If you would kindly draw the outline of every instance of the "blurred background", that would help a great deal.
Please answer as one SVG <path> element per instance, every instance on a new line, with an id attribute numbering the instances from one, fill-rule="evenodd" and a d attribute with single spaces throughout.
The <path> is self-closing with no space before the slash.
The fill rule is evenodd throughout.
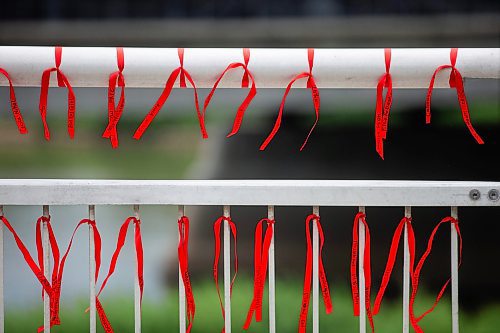
<path id="1" fill-rule="evenodd" d="M 466 80 L 465 85 L 473 123 L 487 143 L 477 146 L 463 123 L 454 90 L 437 90 L 433 96 L 433 124 L 425 127 L 425 90 L 395 90 L 384 162 L 376 155 L 373 134 L 375 90 L 321 90 L 321 119 L 304 152 L 298 150 L 314 118 L 309 90 L 294 90 L 288 98 L 281 130 L 264 153 L 257 149 L 272 127 L 283 92 L 279 89 L 260 90 L 247 112 L 240 134 L 226 140 L 236 109 L 248 92 L 242 90 L 218 90 L 208 111 L 209 140 L 201 140 L 193 104 L 192 89 L 176 89 L 141 141 L 132 140 L 132 133 L 160 94 L 160 89 L 126 89 L 126 109 L 119 125 L 120 147 L 114 151 L 101 135 L 107 123 L 107 89 L 76 89 L 77 103 L 76 138 L 71 142 L 66 133 L 66 90 L 51 88 L 48 111 L 52 140 L 45 142 L 38 110 L 39 88 L 15 89 L 30 134 L 19 136 L 9 108 L 7 87 L 0 87 L 0 178 L 190 179 L 346 179 L 475 180 L 499 181 L 500 85 L 499 80 Z M 40 0 L 3 1 L 0 13 L 0 45 L 128 46 L 165 47 L 500 47 L 500 2 L 492 0 L 350 1 L 335 0 L 199 1 L 119 0 L 82 1 Z M 459 210 L 464 242 L 464 260 L 460 272 L 461 327 L 463 332 L 494 332 L 500 323 L 500 278 L 498 241 L 500 212 L 499 208 Z M 145 258 L 145 290 L 143 306 L 143 332 L 173 332 L 178 329 L 176 250 L 177 244 L 176 207 L 141 207 Z M 280 333 L 297 331 L 305 256 L 303 224 L 310 207 L 276 207 L 277 326 Z M 323 259 L 333 294 L 334 314 L 321 317 L 321 331 L 357 332 L 357 318 L 353 317 L 349 288 L 349 270 L 352 223 L 357 207 L 340 208 L 322 208 L 321 212 L 326 241 Z M 222 212 L 222 207 L 186 207 L 193 226 L 190 248 L 190 267 L 197 310 L 193 332 L 217 332 L 224 326 L 212 277 L 213 246 L 212 223 Z M 9 234 L 5 236 L 6 332 L 33 332 L 43 320 L 39 287 Z M 54 328 L 54 332 L 87 332 L 89 315 L 83 312 L 88 303 L 88 237 L 83 230 L 76 237 L 64 277 L 61 310 L 62 326 Z M 232 207 L 232 215 L 238 227 L 239 275 L 233 290 L 233 330 L 239 333 L 252 298 L 253 230 L 257 221 L 266 215 L 266 207 Z M 133 251 L 130 235 L 116 272 L 101 298 L 116 332 L 133 332 Z M 403 208 L 366 208 L 372 235 L 373 285 L 375 291 L 380 283 L 393 231 L 403 214 Z M 429 307 L 449 272 L 449 238 L 445 228 L 423 273 L 424 290 L 418 296 L 417 313 Z M 380 313 L 374 321 L 379 332 L 399 332 L 401 325 L 401 265 L 398 261 Z M 102 276 L 107 270 L 121 222 L 132 213 L 132 207 L 97 207 L 97 222 L 104 240 Z M 51 207 L 52 221 L 61 247 L 65 248 L 75 224 L 87 215 L 87 206 Z M 34 254 L 35 223 L 42 207 L 5 207 L 6 215 Z M 418 208 L 413 210 L 418 256 L 422 253 L 431 230 L 441 218 L 449 214 L 448 209 Z M 451 322 L 449 292 L 434 312 L 421 323 L 426 332 L 449 332 Z M 252 324 L 251 332 L 266 332 L 266 305 L 263 323 Z"/>

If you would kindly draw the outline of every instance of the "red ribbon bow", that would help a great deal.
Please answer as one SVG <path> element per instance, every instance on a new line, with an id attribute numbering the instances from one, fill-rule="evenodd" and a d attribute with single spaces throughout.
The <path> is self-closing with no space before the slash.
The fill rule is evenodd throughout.
<path id="1" fill-rule="evenodd" d="M 39 264 L 43 272 L 43 249 L 41 235 L 41 229 L 40 225 L 42 222 L 47 224 L 49 239 L 54 259 L 54 266 L 52 276 L 52 284 L 53 292 L 50 296 L 50 301 L 51 315 L 50 326 L 60 325 L 59 311 L 60 307 L 61 287 L 62 286 L 63 274 L 66 260 L 71 248 L 75 234 L 81 225 L 87 224 L 93 228 L 95 244 L 95 256 L 96 266 L 95 281 L 97 281 L 100 267 L 101 257 L 101 239 L 94 220 L 84 219 L 80 221 L 74 230 L 67 248 L 60 262 L 59 259 L 59 250 L 57 242 L 50 223 L 50 217 L 41 216 L 37 221 L 36 238 Z M 44 331 L 44 327 L 42 326 L 37 329 L 39 333 Z"/>
<path id="2" fill-rule="evenodd" d="M 44 135 L 46 140 L 50 140 L 50 133 L 47 121 L 46 119 L 47 109 L 48 91 L 50 78 L 52 72 L 56 72 L 59 87 L 66 87 L 68 90 L 68 120 L 67 127 L 70 138 L 74 139 L 75 123 L 75 119 L 76 99 L 71 85 L 64 73 L 60 70 L 60 66 L 62 57 L 62 47 L 55 47 L 55 67 L 45 69 L 42 75 L 39 107 L 44 129 Z"/>
<path id="3" fill-rule="evenodd" d="M 269 250 L 273 236 L 273 226 L 275 221 L 271 219 L 265 218 L 258 222 L 255 230 L 254 257 L 254 291 L 252 300 L 243 329 L 248 330 L 250 326 L 254 312 L 256 322 L 262 321 L 262 308 L 264 287 L 268 266 Z M 262 241 L 263 229 L 263 224 L 266 223 L 267 227 L 264 238 Z"/>
<path id="4" fill-rule="evenodd" d="M 427 258 L 430 254 L 432 250 L 433 242 L 436 233 L 441 225 L 448 223 L 452 224 L 455 228 L 459 239 L 459 262 L 458 267 L 460 267 L 462 263 L 462 238 L 459 227 L 458 220 L 452 217 L 446 217 L 439 222 L 433 230 L 428 241 L 427 249 L 426 250 L 420 259 L 416 267 L 412 276 L 412 291 L 409 304 L 410 314 L 410 321 L 416 333 L 422 333 L 424 332 L 418 323 L 426 316 L 433 311 L 439 302 L 451 280 L 451 277 L 445 282 L 438 294 L 432 306 L 419 317 L 415 317 L 414 310 L 414 305 L 419 285 L 419 280 L 422 268 Z"/>
<path id="5" fill-rule="evenodd" d="M 194 90 L 194 100 L 200 126 L 201 133 L 203 138 L 209 138 L 205 128 L 204 117 L 200 110 L 197 91 L 195 83 L 190 74 L 185 70 L 183 65 L 184 61 L 184 49 L 179 47 L 178 54 L 180 63 L 179 67 L 172 71 L 165 85 L 165 88 L 155 104 L 146 116 L 135 132 L 133 138 L 139 140 L 156 116 L 167 100 L 172 90 L 176 80 L 180 76 L 180 88 L 186 88 L 186 77 Z"/>
<path id="6" fill-rule="evenodd" d="M 234 282 L 236 278 L 238 270 L 237 242 L 237 229 L 235 224 L 230 217 L 222 216 L 215 221 L 214 226 L 215 251 L 214 260 L 213 271 L 213 275 L 220 304 L 221 309 L 223 318 L 225 319 L 225 315 L 224 304 L 223 304 L 218 281 L 218 266 L 220 255 L 221 250 L 220 237 L 220 230 L 222 225 L 224 221 L 228 222 L 230 229 L 234 239 L 235 270 L 234 275 L 231 281 L 230 288 L 230 294 L 232 294 L 232 290 Z M 225 328 L 223 328 L 221 333 L 225 333 Z"/>
<path id="7" fill-rule="evenodd" d="M 112 274 L 114 273 L 120 253 L 125 243 L 128 227 L 131 222 L 135 225 L 135 245 L 137 264 L 137 275 L 139 283 L 140 295 L 140 299 L 142 303 L 144 281 L 143 280 L 143 249 L 141 231 L 140 225 L 141 223 L 140 219 L 133 217 L 128 217 L 121 226 L 119 233 L 116 247 L 111 260 L 108 273 L 102 284 L 96 297 L 96 308 L 102 325 L 106 333 L 112 333 L 114 331 L 104 311 L 103 307 L 98 298 L 102 292 Z"/>
<path id="8" fill-rule="evenodd" d="M 449 81 L 450 88 L 455 88 L 457 93 L 458 101 L 460 105 L 463 120 L 471 134 L 478 144 L 484 144 L 483 140 L 474 128 L 471 122 L 468 105 L 464 89 L 463 79 L 459 71 L 455 66 L 458 52 L 458 48 L 452 48 L 450 52 L 450 59 L 451 65 L 442 65 L 437 68 L 431 78 L 426 98 L 426 122 L 428 125 L 431 121 L 431 111 L 430 109 L 432 93 L 436 76 L 441 71 L 445 69 L 451 68 L 451 71 Z"/>
<path id="9" fill-rule="evenodd" d="M 322 260 L 322 251 L 324 243 L 324 236 L 320 221 L 320 216 L 311 213 L 306 219 L 305 227 L 307 252 L 306 261 L 304 283 L 302 304 L 300 313 L 299 324 L 299 333 L 306 333 L 307 317 L 311 290 L 312 276 L 312 246 L 310 226 L 311 222 L 315 222 L 317 226 L 320 240 L 319 257 L 319 281 L 321 286 L 321 290 L 325 307 L 326 314 L 332 313 L 332 305 L 328 283 Z"/>
<path id="10" fill-rule="evenodd" d="M 392 80 L 390 72 L 391 56 L 391 49 L 387 48 L 384 52 L 385 58 L 386 73 L 381 76 L 377 85 L 376 109 L 375 114 L 375 132 L 376 150 L 382 159 L 384 159 L 384 141 L 387 137 L 388 123 L 391 105 L 392 103 Z M 387 88 L 387 93 L 383 102 L 383 92 L 384 88 Z"/>
<path id="11" fill-rule="evenodd" d="M 70 240 L 68 247 L 61 261 L 59 261 L 59 248 L 50 221 L 50 217 L 43 216 L 38 219 L 36 225 L 36 245 L 39 264 L 37 265 L 22 241 L 8 220 L 4 216 L 0 216 L 1 221 L 13 235 L 17 245 L 23 256 L 26 262 L 39 281 L 42 286 L 42 298 L 44 295 L 43 290 L 47 293 L 50 299 L 50 327 L 56 325 L 60 325 L 59 310 L 60 304 L 61 288 L 63 277 L 63 273 L 66 260 L 73 242 L 73 239 L 78 228 L 83 224 L 88 224 L 93 228 L 95 237 L 95 249 L 96 271 L 95 279 L 97 282 L 101 259 L 101 239 L 97 228 L 95 222 L 87 219 L 81 220 L 75 229 Z M 54 267 L 52 273 L 52 282 L 48 281 L 44 274 L 43 251 L 41 232 L 41 224 L 46 222 L 50 244 L 54 261 Z M 38 333 L 43 332 L 44 326 L 38 327 Z"/>
<path id="12" fill-rule="evenodd" d="M 186 216 L 182 216 L 178 221 L 179 239 L 178 250 L 178 254 L 179 266 L 184 287 L 185 291 L 185 295 L 187 303 L 187 318 L 188 322 L 187 333 L 190 333 L 194 319 L 195 313 L 195 302 L 192 290 L 188 268 L 188 254 L 189 232 L 189 218 Z"/>
<path id="13" fill-rule="evenodd" d="M 242 103 L 239 107 L 235 118 L 231 132 L 226 137 L 230 137 L 234 135 L 238 132 L 240 127 L 243 120 L 244 114 L 246 110 L 257 93 L 256 86 L 254 78 L 252 74 L 248 69 L 248 65 L 250 57 L 250 50 L 247 48 L 243 48 L 244 63 L 236 62 L 229 64 L 216 81 L 213 87 L 210 92 L 207 96 L 204 103 L 202 115 L 205 120 L 206 111 L 218 85 L 224 76 L 229 70 L 237 68 L 242 67 L 244 71 L 242 81 L 242 88 L 247 88 L 249 84 L 249 79 L 252 81 L 250 90 L 248 94 Z"/>
<path id="14" fill-rule="evenodd" d="M 372 332 L 374 332 L 373 316 L 371 310 L 371 265 L 370 242 L 370 234 L 368 225 L 366 221 L 366 215 L 359 211 L 354 218 L 353 229 L 353 238 L 350 269 L 351 273 L 351 285 L 353 300 L 353 311 L 355 316 L 360 316 L 359 289 L 357 275 L 358 246 L 359 244 L 359 222 L 361 221 L 365 227 L 365 247 L 363 255 L 364 268 L 363 270 L 365 281 L 365 306 L 367 315 Z"/>
<path id="15" fill-rule="evenodd" d="M 119 144 L 118 141 L 117 125 L 122 115 L 125 104 L 125 78 L 123 74 L 124 66 L 124 51 L 122 47 L 116 48 L 117 56 L 117 62 L 118 70 L 109 75 L 108 92 L 108 124 L 102 136 L 104 138 L 109 138 L 113 148 L 117 148 Z M 115 92 L 117 86 L 121 87 L 120 97 L 117 105 L 115 107 Z"/>
<path id="16" fill-rule="evenodd" d="M 307 88 L 311 89 L 313 103 L 316 116 L 316 119 L 300 149 L 302 151 L 307 143 L 308 140 L 319 120 L 320 102 L 320 98 L 319 91 L 316 85 L 314 77 L 312 73 L 313 66 L 314 62 L 314 49 L 309 48 L 308 52 L 309 72 L 304 72 L 297 75 L 290 81 L 286 89 L 281 102 L 277 119 L 271 132 L 265 140 L 260 147 L 261 151 L 266 149 L 266 148 L 279 130 L 281 124 L 283 111 L 286 99 L 294 83 L 298 80 L 304 78 L 308 78 L 307 84 Z"/>
<path id="17" fill-rule="evenodd" d="M 10 103 L 12 112 L 20 134 L 25 134 L 28 132 L 26 127 L 19 107 L 17 103 L 17 102 L 13 85 L 10 77 L 7 71 L 2 68 L 0 68 L 0 74 L 1 74 L 8 80 L 10 92 Z"/>

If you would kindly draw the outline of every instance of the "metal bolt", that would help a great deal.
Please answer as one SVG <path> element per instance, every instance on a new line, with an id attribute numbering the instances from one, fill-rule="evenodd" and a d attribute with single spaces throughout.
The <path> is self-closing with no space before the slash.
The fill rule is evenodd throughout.
<path id="1" fill-rule="evenodd" d="M 474 189 L 470 191 L 469 195 L 472 200 L 476 201 L 480 199 L 481 195 L 480 191 L 476 189 Z"/>
<path id="2" fill-rule="evenodd" d="M 488 198 L 492 201 L 498 201 L 500 197 L 499 191 L 496 189 L 491 189 L 488 193 Z"/>

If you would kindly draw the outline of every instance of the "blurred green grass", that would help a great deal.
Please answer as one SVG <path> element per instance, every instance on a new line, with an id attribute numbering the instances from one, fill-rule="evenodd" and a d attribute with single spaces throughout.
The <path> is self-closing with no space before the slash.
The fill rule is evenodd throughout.
<path id="1" fill-rule="evenodd" d="M 192 333 L 208 332 L 220 332 L 223 326 L 223 322 L 215 288 L 211 279 L 202 281 L 194 281 L 193 290 L 196 302 L 196 313 Z M 276 323 L 278 332 L 296 332 L 302 294 L 302 281 L 281 279 L 276 281 Z M 142 309 L 142 331 L 147 333 L 152 332 L 174 332 L 179 331 L 177 290 L 171 290 L 163 301 L 155 303 L 144 301 Z M 325 315 L 323 306 L 320 301 L 320 328 L 322 332 L 356 332 L 358 328 L 358 319 L 352 315 L 352 299 L 348 290 L 331 286 L 334 310 L 331 315 Z M 103 298 L 102 303 L 116 332 L 134 332 L 132 289 L 128 295 L 120 294 Z M 460 312 L 461 332 L 488 333 L 500 324 L 500 303 L 473 313 Z M 64 298 L 64 289 L 61 310 L 62 326 L 54 327 L 53 332 L 88 332 L 88 314 L 83 312 L 89 302 L 83 299 L 68 303 Z M 232 327 L 234 332 L 243 332 L 242 328 L 251 299 L 253 284 L 249 278 L 245 277 L 235 280 L 232 302 Z M 6 332 L 35 332 L 37 327 L 43 321 L 41 305 L 34 308 L 18 310 L 7 309 L 5 321 Z M 375 318 L 375 327 L 377 332 L 401 332 L 401 303 L 399 299 L 384 299 L 380 312 Z M 434 311 L 420 323 L 426 333 L 451 332 L 450 302 L 445 297 Z M 266 302 L 264 302 L 262 323 L 252 323 L 249 331 L 258 333 L 267 332 L 268 310 Z M 423 291 L 418 297 L 416 306 L 418 314 L 432 304 L 434 295 Z M 103 331 L 98 322 L 98 333 Z M 312 324 L 309 316 L 308 325 Z M 267 291 L 264 299 L 267 300 Z"/>

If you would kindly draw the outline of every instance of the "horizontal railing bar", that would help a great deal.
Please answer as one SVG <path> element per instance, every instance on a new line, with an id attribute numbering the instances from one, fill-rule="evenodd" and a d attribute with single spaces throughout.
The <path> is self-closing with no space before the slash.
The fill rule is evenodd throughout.
<path id="1" fill-rule="evenodd" d="M 331 49 L 321 48 L 315 50 L 313 73 L 319 88 L 375 88 L 379 79 L 385 72 L 384 49 Z M 60 69 L 64 72 L 73 87 L 108 87 L 108 76 L 117 70 L 116 49 L 109 47 L 64 47 Z M 250 60 L 248 66 L 256 81 L 257 88 L 284 88 L 295 75 L 309 71 L 307 49 L 271 49 L 258 48 L 250 50 Z M 125 59 L 124 74 L 127 87 L 140 88 L 163 88 L 170 73 L 179 66 L 179 57 L 176 48 L 124 48 Z M 397 88 L 427 88 L 432 75 L 436 68 L 450 63 L 450 48 L 445 48 L 392 49 L 391 71 L 393 86 Z M 54 66 L 54 47 L 4 46 L 0 48 L 0 66 L 9 72 L 15 86 L 40 86 L 42 72 L 46 69 Z M 235 62 L 243 62 L 242 48 L 188 48 L 184 54 L 184 68 L 188 71 L 199 88 L 211 88 L 218 77 L 229 64 Z M 500 48 L 460 48 L 456 65 L 464 78 L 500 78 Z M 229 71 L 218 86 L 222 88 L 241 88 L 242 69 Z M 435 87 L 449 88 L 449 75 L 444 73 L 436 78 Z M 294 87 L 305 88 L 307 80 L 299 80 Z M 51 80 L 51 86 L 57 87 L 57 80 L 54 76 Z M 0 77 L 0 85 L 8 85 L 7 81 Z"/>
<path id="2" fill-rule="evenodd" d="M 2 179 L 0 183 L 0 205 L 121 205 L 130 204 L 197 205 L 292 206 L 474 206 L 500 206 L 500 200 L 495 201 L 489 198 L 488 191 L 500 191 L 500 182 L 459 182 L 437 181 L 391 181 L 347 180 L 110 180 Z M 477 191 L 471 196 L 472 189 Z"/>

